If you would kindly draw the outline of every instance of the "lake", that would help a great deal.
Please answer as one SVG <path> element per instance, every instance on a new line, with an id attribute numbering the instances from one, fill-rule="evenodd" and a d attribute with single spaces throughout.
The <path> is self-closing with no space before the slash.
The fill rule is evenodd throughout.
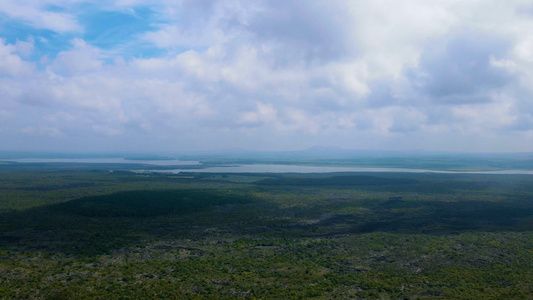
<path id="1" fill-rule="evenodd" d="M 508 170 L 486 171 L 453 171 L 433 170 L 406 168 L 363 167 L 345 166 L 315 166 L 301 165 L 279 164 L 245 164 L 241 165 L 232 165 L 200 168 L 192 170 L 185 168 L 181 169 L 179 168 L 168 170 L 139 170 L 139 171 L 179 173 L 181 172 L 226 173 L 323 173 L 346 172 L 389 172 L 414 173 L 469 174 L 493 174 L 510 175 L 514 174 L 521 175 L 533 175 L 533 170 Z M 23 163 L 60 163 L 115 164 L 139 164 L 157 166 L 181 166 L 202 165 L 197 161 L 165 160 L 130 160 L 122 158 L 57 158 L 52 159 L 48 158 L 25 158 L 23 159 L 0 159 L 0 161 L 7 161 Z"/>
<path id="2" fill-rule="evenodd" d="M 168 166 L 191 165 L 196 165 L 201 164 L 197 161 L 166 160 L 132 160 L 121 158 L 52 158 L 54 159 L 46 158 L 23 158 L 19 159 L 0 159 L 0 161 L 4 161 L 24 163 L 80 163 L 109 164 L 143 164 L 159 166 Z"/>
<path id="3" fill-rule="evenodd" d="M 249 164 L 245 165 L 237 165 L 225 166 L 209 167 L 201 169 L 190 170 L 184 169 L 162 170 L 146 170 L 153 172 L 169 172 L 173 173 L 188 172 L 221 173 L 322 173 L 345 172 L 389 172 L 412 173 L 430 173 L 453 174 L 505 174 L 509 175 L 514 174 L 533 175 L 533 170 L 509 170 L 487 171 L 445 171 L 418 169 L 402 168 L 352 167 L 311 166 L 293 165 L 267 164 Z"/>

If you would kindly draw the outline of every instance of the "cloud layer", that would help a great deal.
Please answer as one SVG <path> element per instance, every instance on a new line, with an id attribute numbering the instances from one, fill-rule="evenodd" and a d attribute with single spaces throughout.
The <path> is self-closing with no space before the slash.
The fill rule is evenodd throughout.
<path id="1" fill-rule="evenodd" d="M 468 151 L 533 151 L 533 3 L 529 1 L 401 1 L 281 1 L 164 1 L 120 0 L 98 3 L 82 0 L 6 1 L 0 4 L 0 106 L 0 143 L 5 150 L 114 151 L 187 150 L 241 148 L 270 150 L 297 149 L 318 145 L 365 149 L 414 149 Z"/>

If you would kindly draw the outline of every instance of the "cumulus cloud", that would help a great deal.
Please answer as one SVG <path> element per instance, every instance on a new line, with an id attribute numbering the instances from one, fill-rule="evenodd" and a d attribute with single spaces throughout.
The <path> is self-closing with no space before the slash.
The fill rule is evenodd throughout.
<path id="1" fill-rule="evenodd" d="M 18 54 L 23 57 L 28 57 L 32 55 L 35 47 L 35 41 L 32 36 L 30 36 L 27 41 L 25 41 L 17 40 L 15 47 L 17 54 Z"/>
<path id="2" fill-rule="evenodd" d="M 500 89 L 512 80 L 511 75 L 500 68 L 494 66 L 493 61 L 505 56 L 509 44 L 505 40 L 485 36 L 479 33 L 470 33 L 456 36 L 443 47 L 433 46 L 422 54 L 418 66 L 408 75 L 415 88 L 432 100 L 444 103 L 455 103 L 484 102 L 491 101 L 490 92 Z"/>
<path id="3" fill-rule="evenodd" d="M 68 50 L 59 52 L 54 61 L 48 66 L 50 70 L 58 74 L 69 75 L 88 73 L 101 70 L 103 64 L 102 60 L 103 56 L 100 49 L 87 44 L 84 40 L 77 38 L 71 41 L 73 48 Z"/>
<path id="4" fill-rule="evenodd" d="M 7 44 L 6 45 L 5 40 L 0 38 L 0 76 L 20 77 L 25 76 L 31 73 L 33 68 L 32 64 L 25 61 L 17 54 L 17 48 L 15 45 Z"/>
<path id="5" fill-rule="evenodd" d="M 55 52 L 45 53 L 43 36 L 22 33 L 14 40 L 0 39 L 0 92 L 4 98 L 0 104 L 2 132 L 18 132 L 17 143 L 21 148 L 38 147 L 37 142 L 59 141 L 72 149 L 107 147 L 153 149 L 257 148 L 276 149 L 304 148 L 318 144 L 357 148 L 472 150 L 533 151 L 533 143 L 523 143 L 531 138 L 533 129 L 533 22 L 527 1 L 432 1 L 412 0 L 399 2 L 383 1 L 254 1 L 234 0 L 210 1 L 170 1 L 118 0 L 104 4 L 105 11 L 114 10 L 134 14 L 142 8 L 155 15 L 153 23 L 138 32 L 127 44 L 149 50 L 133 57 L 122 45 L 100 48 L 85 36 L 78 9 L 90 2 L 58 0 L 36 1 L 25 0 L 0 3 L 0 12 L 12 21 L 55 32 L 63 41 Z M 0 140 L 13 139 L 13 135 L 0 134 Z M 138 139 L 148 139 L 150 145 L 139 143 Z"/>
<path id="6" fill-rule="evenodd" d="M 82 30 L 81 26 L 77 23 L 75 16 L 69 13 L 51 11 L 44 8 L 48 4 L 61 4 L 61 1 L 42 1 L 20 0 L 5 0 L 0 3 L 0 13 L 11 19 L 20 21 L 36 27 L 50 30 L 61 33 L 78 32 Z"/>

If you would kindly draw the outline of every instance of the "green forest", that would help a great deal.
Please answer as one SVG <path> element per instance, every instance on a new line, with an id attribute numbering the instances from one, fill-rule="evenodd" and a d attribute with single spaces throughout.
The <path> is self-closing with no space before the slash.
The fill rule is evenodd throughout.
<path id="1" fill-rule="evenodd" d="M 514 175 L 379 173 L 284 174 L 211 174 L 188 172 L 180 174 L 59 168 L 4 168 L 0 167 L 0 299 L 108 299 L 112 298 L 259 299 L 332 299 L 337 298 L 392 299 L 527 299 L 533 296 L 533 175 Z"/>

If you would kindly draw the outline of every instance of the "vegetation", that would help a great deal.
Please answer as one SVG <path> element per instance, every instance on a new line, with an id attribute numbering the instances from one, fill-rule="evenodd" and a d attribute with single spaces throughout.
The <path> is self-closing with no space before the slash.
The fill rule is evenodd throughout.
<path id="1" fill-rule="evenodd" d="M 396 173 L 348 174 L 165 174 L 43 168 L 18 170 L 10 166 L 0 173 L 0 298 L 67 298 L 172 298 L 319 299 L 342 298 L 394 299 L 401 298 L 439 299 L 461 298 L 498 299 L 528 299 L 533 293 L 533 176 L 511 175 L 405 174 Z"/>

